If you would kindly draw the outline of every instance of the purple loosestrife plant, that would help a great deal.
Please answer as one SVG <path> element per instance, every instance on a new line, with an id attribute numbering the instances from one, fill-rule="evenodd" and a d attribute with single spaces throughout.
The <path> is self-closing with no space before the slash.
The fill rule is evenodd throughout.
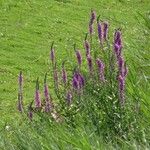
<path id="1" fill-rule="evenodd" d="M 23 112 L 23 77 L 22 72 L 21 70 L 18 78 L 19 89 L 18 92 L 18 110 L 21 112 Z"/>
<path id="2" fill-rule="evenodd" d="M 37 78 L 36 85 L 35 98 L 35 108 L 41 108 L 41 101 L 39 89 L 39 80 L 38 82 L 39 78 Z"/>
<path id="3" fill-rule="evenodd" d="M 99 75 L 99 79 L 104 82 L 105 81 L 104 72 L 105 65 L 104 64 L 100 59 L 96 59 L 96 61 L 98 68 Z"/>

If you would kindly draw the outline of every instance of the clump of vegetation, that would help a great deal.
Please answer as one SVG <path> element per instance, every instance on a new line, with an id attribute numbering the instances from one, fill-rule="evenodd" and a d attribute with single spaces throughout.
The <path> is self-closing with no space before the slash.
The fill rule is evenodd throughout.
<path id="1" fill-rule="evenodd" d="M 19 78 L 18 107 L 19 112 L 27 115 L 33 126 L 36 124 L 41 125 L 45 122 L 51 126 L 55 122 L 60 125 L 65 125 L 70 130 L 77 129 L 79 126 L 92 127 L 93 132 L 98 136 L 102 136 L 105 142 L 112 142 L 117 139 L 124 140 L 131 140 L 133 139 L 141 142 L 141 138 L 139 135 L 143 137 L 139 124 L 140 116 L 138 115 L 139 109 L 135 107 L 132 98 L 126 94 L 126 79 L 128 75 L 128 70 L 126 61 L 123 54 L 123 42 L 121 29 L 116 29 L 114 33 L 113 41 L 110 40 L 109 35 L 109 29 L 110 27 L 107 21 L 101 21 L 99 15 L 97 18 L 95 11 L 92 10 L 89 25 L 89 30 L 85 37 L 83 45 L 84 45 L 84 56 L 74 43 L 74 49 L 75 59 L 71 62 L 67 59 L 62 61 L 61 69 L 60 70 L 57 64 L 57 57 L 55 54 L 56 49 L 53 41 L 50 52 L 51 66 L 52 70 L 45 73 L 43 89 L 45 89 L 41 93 L 39 79 L 36 80 L 35 99 L 29 104 L 27 110 L 23 103 L 24 103 L 23 94 L 23 75 L 20 71 Z M 51 81 L 54 85 L 55 98 L 52 97 L 49 91 L 48 85 Z M 54 80 L 50 81 L 46 78 L 51 74 Z"/>

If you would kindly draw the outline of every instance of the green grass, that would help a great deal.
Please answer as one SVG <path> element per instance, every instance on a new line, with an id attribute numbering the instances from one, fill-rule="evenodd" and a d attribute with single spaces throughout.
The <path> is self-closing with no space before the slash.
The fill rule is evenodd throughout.
<path id="1" fill-rule="evenodd" d="M 86 128 L 82 126 L 74 131 L 68 131 L 66 125 L 62 126 L 50 122 L 51 126 L 56 126 L 51 128 L 48 123 L 43 124 L 43 133 L 39 133 L 39 131 L 34 129 L 30 124 L 26 125 L 26 121 L 18 115 L 17 108 L 17 91 L 18 93 L 17 77 L 20 70 L 22 70 L 25 78 L 24 97 L 25 104 L 28 104 L 34 97 L 35 80 L 39 75 L 41 83 L 46 70 L 48 72 L 50 44 L 55 40 L 57 58 L 59 59 L 58 66 L 69 55 L 70 60 L 74 57 L 73 50 L 73 44 L 76 42 L 79 48 L 84 52 L 83 45 L 84 36 L 87 31 L 87 24 L 89 20 L 89 12 L 93 7 L 102 20 L 108 20 L 110 24 L 110 35 L 114 29 L 119 27 L 122 28 L 124 45 L 124 50 L 125 58 L 127 59 L 129 68 L 129 74 L 127 82 L 127 87 L 128 95 L 133 97 L 135 102 L 141 104 L 142 115 L 145 116 L 142 121 L 143 132 L 146 132 L 144 128 L 148 126 L 149 107 L 150 87 L 150 58 L 149 54 L 150 48 L 150 14 L 149 9 L 150 7 L 149 0 L 134 0 L 130 1 L 122 0 L 95 0 L 91 1 L 83 0 L 42 0 L 44 1 L 36 0 L 32 1 L 28 0 L 19 1 L 15 0 L 0 0 L 0 85 L 0 113 L 1 117 L 0 126 L 0 139 L 4 142 L 0 142 L 0 146 L 3 149 L 18 149 L 19 145 L 23 149 L 28 149 L 30 144 L 33 150 L 35 146 L 39 149 L 72 149 L 76 146 L 76 149 L 103 149 L 106 147 L 112 148 L 111 144 L 116 145 L 119 143 L 111 143 L 107 145 L 103 142 L 101 138 L 94 134 L 89 126 Z M 131 147 L 133 150 L 132 143 L 127 143 L 118 139 L 119 142 L 123 144 L 125 149 Z M 5 129 L 6 125 L 10 126 L 10 131 Z M 6 147 L 2 144 L 7 143 L 9 139 L 9 143 Z M 51 85 L 49 90 L 53 91 L 53 86 Z M 18 132 L 18 123 L 20 125 L 20 129 Z M 51 96 L 55 96 L 53 92 Z M 134 145 L 138 145 L 135 141 Z"/>

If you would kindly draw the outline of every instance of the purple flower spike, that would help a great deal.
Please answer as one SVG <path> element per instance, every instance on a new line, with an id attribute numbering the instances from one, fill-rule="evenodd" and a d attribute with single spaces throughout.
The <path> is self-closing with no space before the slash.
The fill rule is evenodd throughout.
<path id="1" fill-rule="evenodd" d="M 93 33 L 93 24 L 95 20 L 96 16 L 96 14 L 94 10 L 91 10 L 91 16 L 89 24 L 89 32 L 91 36 Z"/>
<path id="2" fill-rule="evenodd" d="M 124 67 L 124 61 L 123 57 L 120 56 L 118 59 L 118 64 L 119 76 L 120 74 L 123 78 L 124 74 L 123 75 Z"/>
<path id="3" fill-rule="evenodd" d="M 77 60 L 79 65 L 81 66 L 82 61 L 82 57 L 80 51 L 78 50 L 77 49 L 76 54 Z"/>
<path id="4" fill-rule="evenodd" d="M 108 36 L 108 24 L 109 23 L 105 22 L 103 24 L 103 31 L 104 29 L 103 33 L 103 37 L 105 41 L 107 40 Z"/>
<path id="5" fill-rule="evenodd" d="M 102 45 L 103 42 L 103 36 L 102 29 L 102 25 L 98 20 L 97 25 L 98 35 L 99 41 Z"/>
<path id="6" fill-rule="evenodd" d="M 92 73 L 93 63 L 92 65 L 92 60 L 91 56 L 88 56 L 87 59 L 89 69 L 90 73 Z"/>
<path id="7" fill-rule="evenodd" d="M 73 78 L 72 84 L 73 84 L 74 89 L 79 90 L 85 85 L 84 77 L 78 72 L 75 72 Z"/>
<path id="8" fill-rule="evenodd" d="M 74 90 L 75 89 L 79 89 L 79 86 L 78 81 L 76 77 L 73 77 L 73 81 L 72 82 Z"/>
<path id="9" fill-rule="evenodd" d="M 39 86 L 38 80 L 37 78 L 36 85 L 35 98 L 35 106 L 36 108 L 40 108 L 41 106 L 41 101 L 40 97 Z"/>
<path id="10" fill-rule="evenodd" d="M 89 54 L 90 56 L 90 45 L 88 41 L 86 40 L 85 39 L 84 45 L 86 52 L 86 58 Z"/>
<path id="11" fill-rule="evenodd" d="M 99 79 L 104 82 L 105 81 L 104 74 L 104 70 L 105 66 L 103 62 L 99 59 L 96 60 L 96 61 L 98 68 L 99 75 Z"/>
<path id="12" fill-rule="evenodd" d="M 72 94 L 69 90 L 67 93 L 66 100 L 69 107 L 71 103 L 72 102 L 72 98 L 73 98 Z"/>
<path id="13" fill-rule="evenodd" d="M 116 31 L 114 35 L 114 51 L 117 58 L 120 56 L 121 56 L 121 51 L 123 46 L 122 45 L 122 41 L 121 34 L 120 30 L 116 30 Z"/>
<path id="14" fill-rule="evenodd" d="M 125 81 L 124 79 L 120 74 L 118 78 L 119 86 L 119 93 L 120 101 L 121 105 L 124 105 L 124 95 Z"/>
<path id="15" fill-rule="evenodd" d="M 93 33 L 93 25 L 89 24 L 89 32 L 91 36 Z"/>
<path id="16" fill-rule="evenodd" d="M 67 73 L 63 65 L 62 72 L 62 80 L 64 83 L 65 85 L 67 82 Z"/>
<path id="17" fill-rule="evenodd" d="M 91 24 L 93 24 L 93 23 L 96 18 L 96 12 L 93 10 L 91 10 Z"/>

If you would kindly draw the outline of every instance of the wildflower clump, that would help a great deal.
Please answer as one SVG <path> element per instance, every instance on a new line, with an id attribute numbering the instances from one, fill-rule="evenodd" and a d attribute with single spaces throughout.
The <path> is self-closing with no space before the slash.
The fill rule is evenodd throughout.
<path id="1" fill-rule="evenodd" d="M 51 70 L 45 74 L 44 80 L 43 91 L 44 92 L 40 91 L 40 82 L 38 77 L 35 84 L 35 94 L 34 98 L 30 103 L 27 110 L 27 115 L 30 121 L 34 121 L 34 115 L 38 114 L 47 114 L 47 118 L 60 123 L 64 122 L 75 128 L 78 124 L 78 120 L 82 120 L 82 122 L 85 126 L 89 124 L 93 125 L 96 133 L 104 135 L 106 139 L 111 138 L 110 134 L 111 135 L 117 135 L 121 137 L 127 136 L 130 131 L 134 125 L 129 117 L 129 99 L 126 95 L 126 78 L 128 73 L 127 64 L 124 57 L 123 52 L 123 46 L 122 33 L 120 29 L 116 29 L 114 34 L 113 41 L 110 41 L 109 36 L 109 25 L 107 21 L 101 21 L 99 15 L 96 20 L 96 14 L 94 10 L 92 10 L 90 15 L 90 19 L 88 27 L 88 32 L 85 37 L 83 45 L 83 49 L 79 50 L 75 43 L 72 51 L 74 54 L 73 66 L 68 59 L 63 60 L 61 68 L 57 64 L 57 57 L 55 53 L 56 49 L 55 48 L 54 42 L 52 42 L 50 53 Z M 19 77 L 18 107 L 18 111 L 23 112 L 23 105 L 22 72 L 20 72 Z M 53 83 L 54 89 L 49 89 L 49 83 Z M 52 73 L 52 79 L 49 81 L 47 77 Z M 55 93 L 55 97 L 53 98 L 50 93 L 52 92 Z M 94 38 L 98 39 L 96 41 L 92 40 Z M 93 28 L 96 27 L 96 30 Z"/>

